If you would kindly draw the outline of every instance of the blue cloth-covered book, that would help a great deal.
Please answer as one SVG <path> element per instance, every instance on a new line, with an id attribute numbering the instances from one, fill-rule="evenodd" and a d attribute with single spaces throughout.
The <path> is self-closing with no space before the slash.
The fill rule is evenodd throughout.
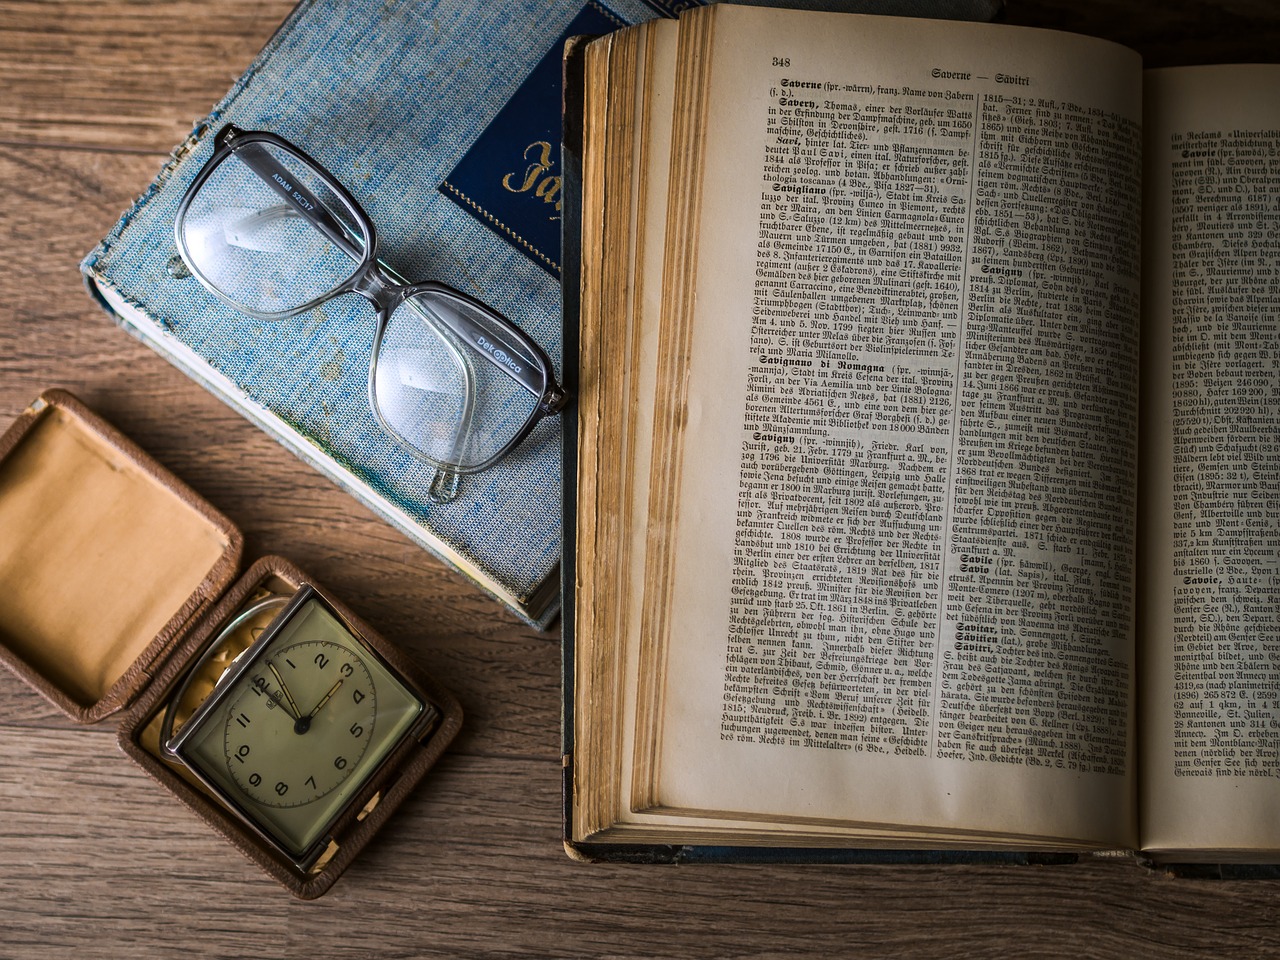
<path id="1" fill-rule="evenodd" d="M 603 32 L 662 12 L 638 0 L 610 0 L 609 6 L 548 0 L 385 3 L 381 0 L 303 0 L 245 74 L 176 150 L 155 181 L 81 266 L 92 291 L 125 327 L 421 544 L 465 573 L 533 625 L 544 626 L 556 613 L 561 539 L 559 426 L 545 421 L 513 455 L 485 472 L 463 478 L 457 499 L 437 505 L 428 495 L 434 473 L 381 428 L 368 404 L 367 379 L 375 314 L 359 296 L 343 296 L 299 317 L 267 323 L 239 314 L 216 299 L 183 269 L 174 244 L 174 216 L 187 187 L 211 154 L 213 136 L 225 123 L 281 134 L 318 160 L 356 196 L 379 229 L 380 257 L 409 280 L 439 280 L 490 304 L 528 332 L 560 364 L 559 209 L 560 59 L 566 36 Z"/>

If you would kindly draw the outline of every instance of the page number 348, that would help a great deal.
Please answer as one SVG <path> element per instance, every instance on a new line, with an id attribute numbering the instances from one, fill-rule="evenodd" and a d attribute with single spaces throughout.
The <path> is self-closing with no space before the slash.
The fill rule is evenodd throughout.
<path id="1" fill-rule="evenodd" d="M 789 57 L 778 57 L 776 56 L 772 58 L 772 65 L 775 67 L 788 67 L 791 65 L 791 61 Z"/>

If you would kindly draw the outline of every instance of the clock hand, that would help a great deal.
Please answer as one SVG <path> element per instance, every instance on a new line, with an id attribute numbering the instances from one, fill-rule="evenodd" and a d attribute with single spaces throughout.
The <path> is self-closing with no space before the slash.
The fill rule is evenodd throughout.
<path id="1" fill-rule="evenodd" d="M 271 671 L 280 687 L 288 703 L 288 711 L 293 719 L 296 721 L 300 719 L 300 711 L 283 678 L 278 670 L 272 661 L 267 660 L 267 665 Z"/>
<path id="2" fill-rule="evenodd" d="M 310 728 L 312 720 L 324 705 L 328 702 L 341 686 L 344 678 L 340 678 L 330 689 L 311 712 L 304 716 L 295 716 L 294 730 L 298 735 L 305 734 Z"/>
<path id="3" fill-rule="evenodd" d="M 307 718 L 309 720 L 315 717 L 320 710 L 334 695 L 344 682 L 344 678 L 339 678 L 335 683 L 310 713 Z"/>

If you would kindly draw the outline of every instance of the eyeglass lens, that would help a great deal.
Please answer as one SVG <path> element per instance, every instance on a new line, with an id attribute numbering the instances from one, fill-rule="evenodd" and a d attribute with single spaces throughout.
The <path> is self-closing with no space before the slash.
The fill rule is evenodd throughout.
<path id="1" fill-rule="evenodd" d="M 375 359 L 373 389 L 377 409 L 388 427 L 437 463 L 472 470 L 495 459 L 534 416 L 544 385 L 541 367 L 518 346 L 490 316 L 459 297 L 435 290 L 413 294 L 391 312 Z"/>
<path id="2" fill-rule="evenodd" d="M 245 312 L 268 315 L 286 313 L 317 301 L 351 278 L 358 268 L 368 242 L 358 217 L 318 172 L 292 153 L 270 144 L 252 143 L 225 157 L 206 179 L 187 207 L 181 228 L 186 254 L 197 274 Z M 248 165 L 257 157 L 267 159 L 260 174 Z M 333 224 L 326 232 L 316 223 Z M 313 215 L 303 217 L 303 208 Z"/>

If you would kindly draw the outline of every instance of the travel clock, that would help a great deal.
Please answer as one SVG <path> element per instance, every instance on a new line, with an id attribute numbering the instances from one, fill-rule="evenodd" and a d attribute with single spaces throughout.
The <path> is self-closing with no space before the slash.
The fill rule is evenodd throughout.
<path id="1" fill-rule="evenodd" d="M 439 720 L 439 711 L 350 627 L 316 588 L 304 584 L 293 597 L 269 596 L 250 603 L 225 628 L 187 676 L 168 707 L 160 733 L 165 753 L 183 765 L 229 808 L 302 870 L 314 864 L 328 846 L 332 830 L 356 803 L 367 803 L 361 792 L 401 743 L 426 736 Z M 187 691 L 195 683 L 212 683 L 212 690 L 174 733 L 175 707 L 189 698 Z M 236 633 L 248 630 L 257 636 L 214 680 L 210 675 Z"/>

